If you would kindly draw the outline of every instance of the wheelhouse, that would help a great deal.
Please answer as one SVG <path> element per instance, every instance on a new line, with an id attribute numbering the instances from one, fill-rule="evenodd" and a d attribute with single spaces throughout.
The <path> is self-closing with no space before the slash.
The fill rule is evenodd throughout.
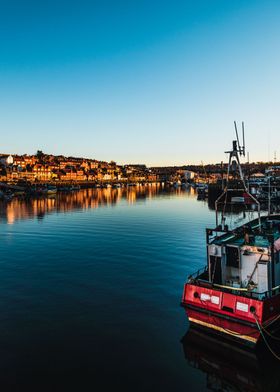
<path id="1" fill-rule="evenodd" d="M 190 276 L 189 280 L 202 286 L 211 286 L 240 295 L 253 297 L 260 300 L 279 293 L 280 285 L 280 215 L 270 215 L 254 220 L 247 224 L 239 227 L 234 230 L 229 230 L 218 227 L 215 229 L 206 229 L 207 247 L 207 267 Z"/>

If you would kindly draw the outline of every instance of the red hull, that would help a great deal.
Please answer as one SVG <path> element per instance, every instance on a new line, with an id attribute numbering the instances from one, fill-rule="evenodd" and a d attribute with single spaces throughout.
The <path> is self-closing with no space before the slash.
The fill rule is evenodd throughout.
<path id="1" fill-rule="evenodd" d="M 186 283 L 184 289 L 182 305 L 186 310 L 190 322 L 210 331 L 221 334 L 229 338 L 251 345 L 256 345 L 261 336 L 257 323 L 257 320 L 261 328 L 275 332 L 279 327 L 279 320 L 280 298 L 280 294 L 271 298 L 260 300 L 230 293 L 215 289 L 200 286 L 190 283 Z"/>

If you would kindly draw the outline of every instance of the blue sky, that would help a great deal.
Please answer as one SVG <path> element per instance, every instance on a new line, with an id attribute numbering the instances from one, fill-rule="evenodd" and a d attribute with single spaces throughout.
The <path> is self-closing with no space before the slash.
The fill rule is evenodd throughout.
<path id="1" fill-rule="evenodd" d="M 280 120 L 279 115 L 280 75 L 280 5 L 279 1 L 224 0 L 220 1 L 181 0 L 79 1 L 39 1 L 0 0 L 0 152 L 15 153 L 33 153 L 40 149 L 49 153 L 83 156 L 104 160 L 114 160 L 120 163 L 143 163 L 154 165 L 218 162 L 226 158 L 222 152 L 230 147 L 234 135 L 233 120 L 245 121 L 248 148 L 251 160 L 272 160 L 275 150 L 280 161 Z"/>

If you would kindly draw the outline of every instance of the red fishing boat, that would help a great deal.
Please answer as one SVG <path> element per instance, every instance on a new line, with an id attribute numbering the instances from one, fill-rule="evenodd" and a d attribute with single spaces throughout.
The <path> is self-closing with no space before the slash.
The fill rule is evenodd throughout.
<path id="1" fill-rule="evenodd" d="M 259 202 L 252 196 L 247 188 L 243 175 L 240 163 L 239 155 L 245 155 L 244 138 L 244 126 L 243 131 L 243 147 L 240 147 L 237 130 L 236 128 L 237 141 L 233 141 L 233 147 L 229 154 L 228 174 L 223 192 L 215 202 L 216 214 L 216 228 L 206 230 L 207 261 L 204 268 L 189 276 L 184 288 L 181 305 L 185 308 L 190 323 L 209 332 L 221 335 L 247 345 L 254 346 L 262 339 L 267 342 L 270 337 L 276 337 L 280 328 L 280 215 L 269 214 L 261 216 Z M 227 203 L 230 198 L 228 194 L 233 191 L 246 192 L 246 198 L 250 197 L 257 210 L 258 217 L 230 230 L 226 224 Z M 232 167 L 232 162 L 239 173 L 240 179 L 240 189 L 230 189 L 229 175 Z"/>

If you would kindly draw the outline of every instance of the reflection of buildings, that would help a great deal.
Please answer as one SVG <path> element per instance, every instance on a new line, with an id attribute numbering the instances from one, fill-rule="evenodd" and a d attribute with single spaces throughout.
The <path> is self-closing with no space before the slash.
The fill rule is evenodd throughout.
<path id="1" fill-rule="evenodd" d="M 233 392 L 275 392 L 280 390 L 280 362 L 275 360 L 271 355 L 264 347 L 260 347 L 257 351 L 250 351 L 227 344 L 196 329 L 191 328 L 182 340 L 186 360 L 193 367 L 206 374 L 206 385 L 208 390 L 218 392 L 226 391 Z"/>
<path id="2" fill-rule="evenodd" d="M 10 203 L 6 204 L 0 205 L 0 218 L 5 218 L 6 216 L 7 223 L 11 224 L 15 222 L 14 221 L 28 218 L 29 217 L 37 216 L 38 218 L 42 218 L 45 214 L 55 210 L 55 204 L 56 200 L 52 198 L 46 198 L 44 199 L 39 199 L 25 200 L 13 199 Z"/>
<path id="3" fill-rule="evenodd" d="M 141 199 L 143 200 L 154 197 L 161 194 L 168 195 L 172 192 L 182 196 L 186 195 L 186 191 L 175 189 L 166 190 L 158 184 L 152 184 L 145 186 L 139 186 L 123 188 L 91 189 L 84 189 L 76 192 L 62 193 L 58 193 L 56 197 L 20 199 L 15 198 L 8 202 L 0 202 L 0 219 L 4 219 L 11 224 L 17 220 L 26 219 L 34 217 L 43 218 L 45 214 L 49 214 L 55 212 L 66 212 L 74 210 L 81 210 L 94 209 L 103 206 L 107 206 L 117 204 L 122 200 L 127 201 L 130 205 Z"/>

